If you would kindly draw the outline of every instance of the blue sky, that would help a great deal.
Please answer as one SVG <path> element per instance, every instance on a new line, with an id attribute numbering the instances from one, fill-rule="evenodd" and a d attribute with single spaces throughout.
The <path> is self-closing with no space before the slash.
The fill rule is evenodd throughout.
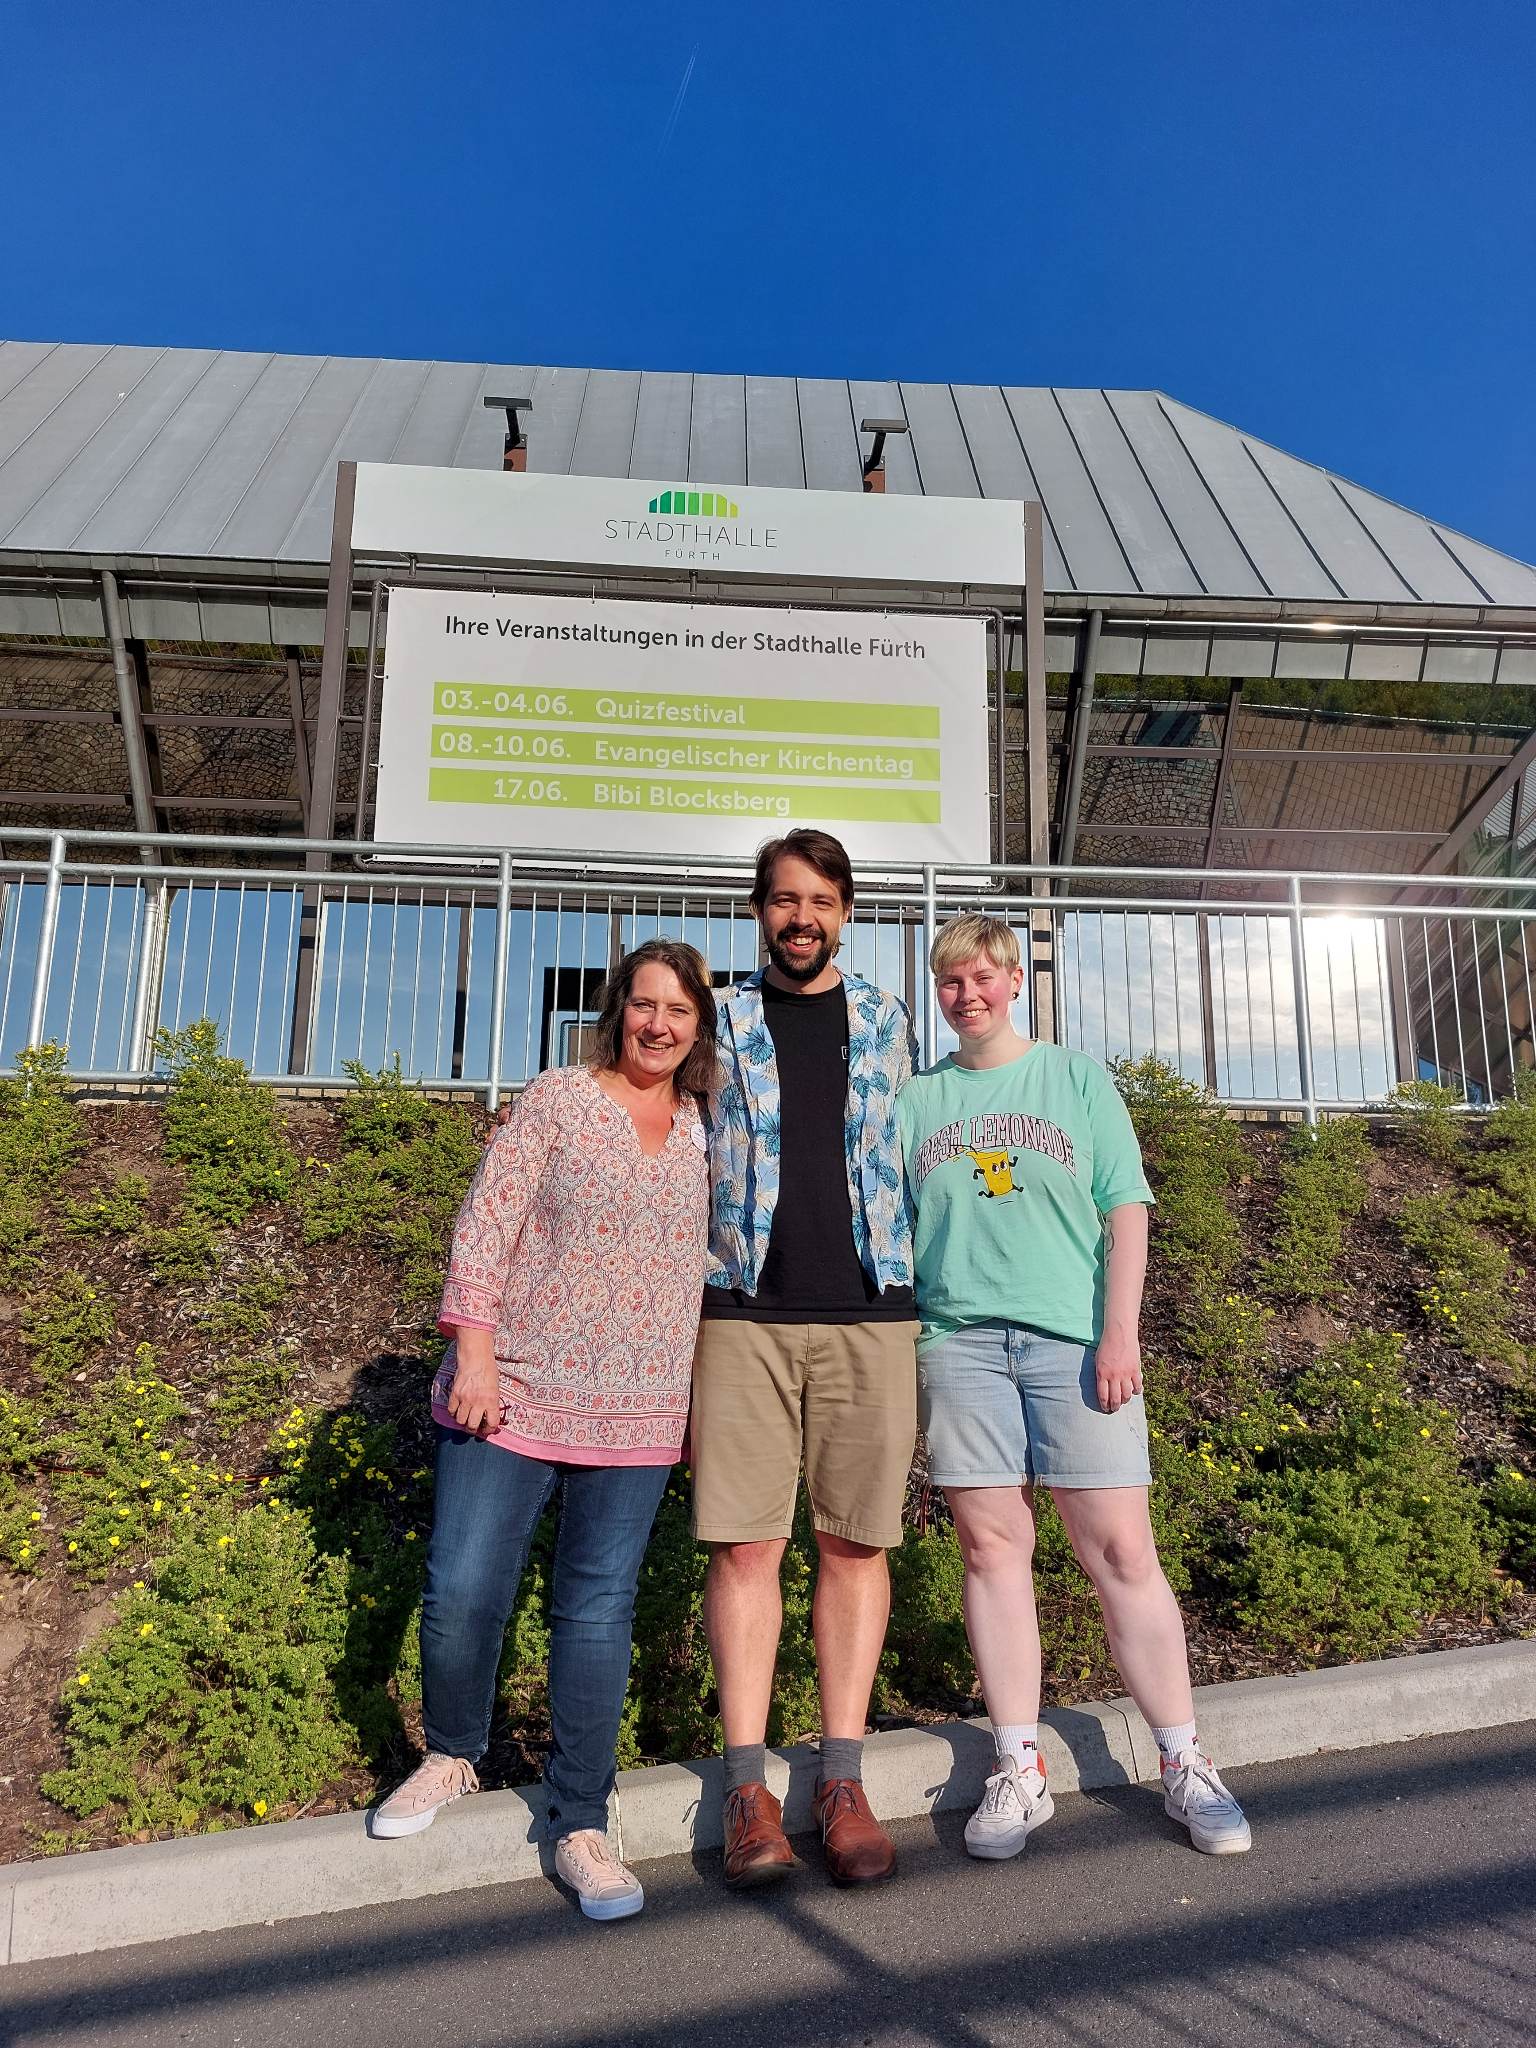
<path id="1" fill-rule="evenodd" d="M 580 5 L 210 4 L 128 9 L 80 3 L 11 13 L 4 160 L 11 199 L 0 227 L 0 333 L 14 337 L 859 377 L 1157 387 L 1512 552 L 1536 561 L 1536 11 L 1524 0 L 1086 6 L 783 0 L 757 7 Z"/>

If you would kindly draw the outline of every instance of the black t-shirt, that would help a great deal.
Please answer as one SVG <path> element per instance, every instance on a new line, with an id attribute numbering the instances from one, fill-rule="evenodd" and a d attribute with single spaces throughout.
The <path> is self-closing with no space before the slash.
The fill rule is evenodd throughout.
<path id="1" fill-rule="evenodd" d="M 881 1293 L 863 1268 L 854 1244 L 844 1146 L 849 1046 L 847 999 L 842 984 L 812 996 L 782 991 L 766 979 L 762 986 L 765 1022 L 773 1041 L 780 1084 L 780 1182 L 768 1247 L 756 1294 L 710 1285 L 703 1290 L 705 1314 L 765 1321 L 831 1323 L 914 1319 L 915 1311 L 911 1288 L 889 1288 Z"/>

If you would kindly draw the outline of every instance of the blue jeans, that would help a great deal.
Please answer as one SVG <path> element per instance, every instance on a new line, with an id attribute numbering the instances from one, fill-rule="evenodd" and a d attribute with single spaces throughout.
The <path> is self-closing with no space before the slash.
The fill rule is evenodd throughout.
<path id="1" fill-rule="evenodd" d="M 424 1729 L 429 1748 L 477 1762 L 488 1742 L 502 1644 L 537 1523 L 558 1484 L 562 1497 L 552 1578 L 552 1632 L 549 1683 L 553 1744 L 545 1772 L 551 1836 L 589 1828 L 605 1831 L 618 1732 L 629 1677 L 634 1601 L 640 1565 L 669 1475 L 667 1466 L 579 1466 L 531 1458 L 441 1425 L 436 1429 L 435 1502 L 421 1625 Z"/>

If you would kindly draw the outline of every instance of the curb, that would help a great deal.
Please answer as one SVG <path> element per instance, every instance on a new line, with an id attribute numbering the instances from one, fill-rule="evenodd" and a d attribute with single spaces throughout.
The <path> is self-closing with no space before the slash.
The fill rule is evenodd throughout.
<path id="1" fill-rule="evenodd" d="M 358 1812 L 0 1866 L 0 1962 L 29 1962 L 534 1878 L 545 1871 L 543 1789 L 532 1787 L 459 1801 L 421 1835 L 388 1844 L 370 1842 Z M 1201 1688 L 1195 1694 L 1200 1732 L 1224 1770 L 1310 1754 L 1536 1720 L 1536 1638 Z M 988 1724 L 981 1719 L 873 1734 L 865 1743 L 864 1776 L 875 1811 L 889 1821 L 973 1806 L 993 1756 Z M 633 1861 L 718 1848 L 721 1843 L 721 1764 L 714 1759 L 620 1773 L 611 1823 L 621 1855 Z M 1042 1745 L 1054 1791 L 1089 1790 L 1156 1779 L 1159 1760 L 1148 1728 L 1129 1699 L 1049 1711 L 1042 1719 Z M 790 1833 L 810 1832 L 817 1752 L 803 1745 L 769 1755 L 769 1787 L 783 1799 Z"/>

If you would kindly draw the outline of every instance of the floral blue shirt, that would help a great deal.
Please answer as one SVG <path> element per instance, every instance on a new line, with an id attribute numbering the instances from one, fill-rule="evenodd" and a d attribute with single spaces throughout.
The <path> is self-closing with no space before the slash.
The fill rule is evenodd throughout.
<path id="1" fill-rule="evenodd" d="M 719 1010 L 720 1080 L 708 1119 L 713 1206 L 706 1283 L 755 1293 L 768 1248 L 780 1177 L 780 1085 L 772 1036 L 766 1026 L 761 988 L 765 971 L 761 968 L 728 995 Z M 912 1073 L 917 1049 L 910 1015 L 902 1002 L 861 978 L 844 973 L 849 1032 L 848 1087 L 844 1137 L 854 1244 L 864 1269 L 880 1290 L 913 1284 L 912 1234 L 895 1109 L 897 1095 Z"/>

